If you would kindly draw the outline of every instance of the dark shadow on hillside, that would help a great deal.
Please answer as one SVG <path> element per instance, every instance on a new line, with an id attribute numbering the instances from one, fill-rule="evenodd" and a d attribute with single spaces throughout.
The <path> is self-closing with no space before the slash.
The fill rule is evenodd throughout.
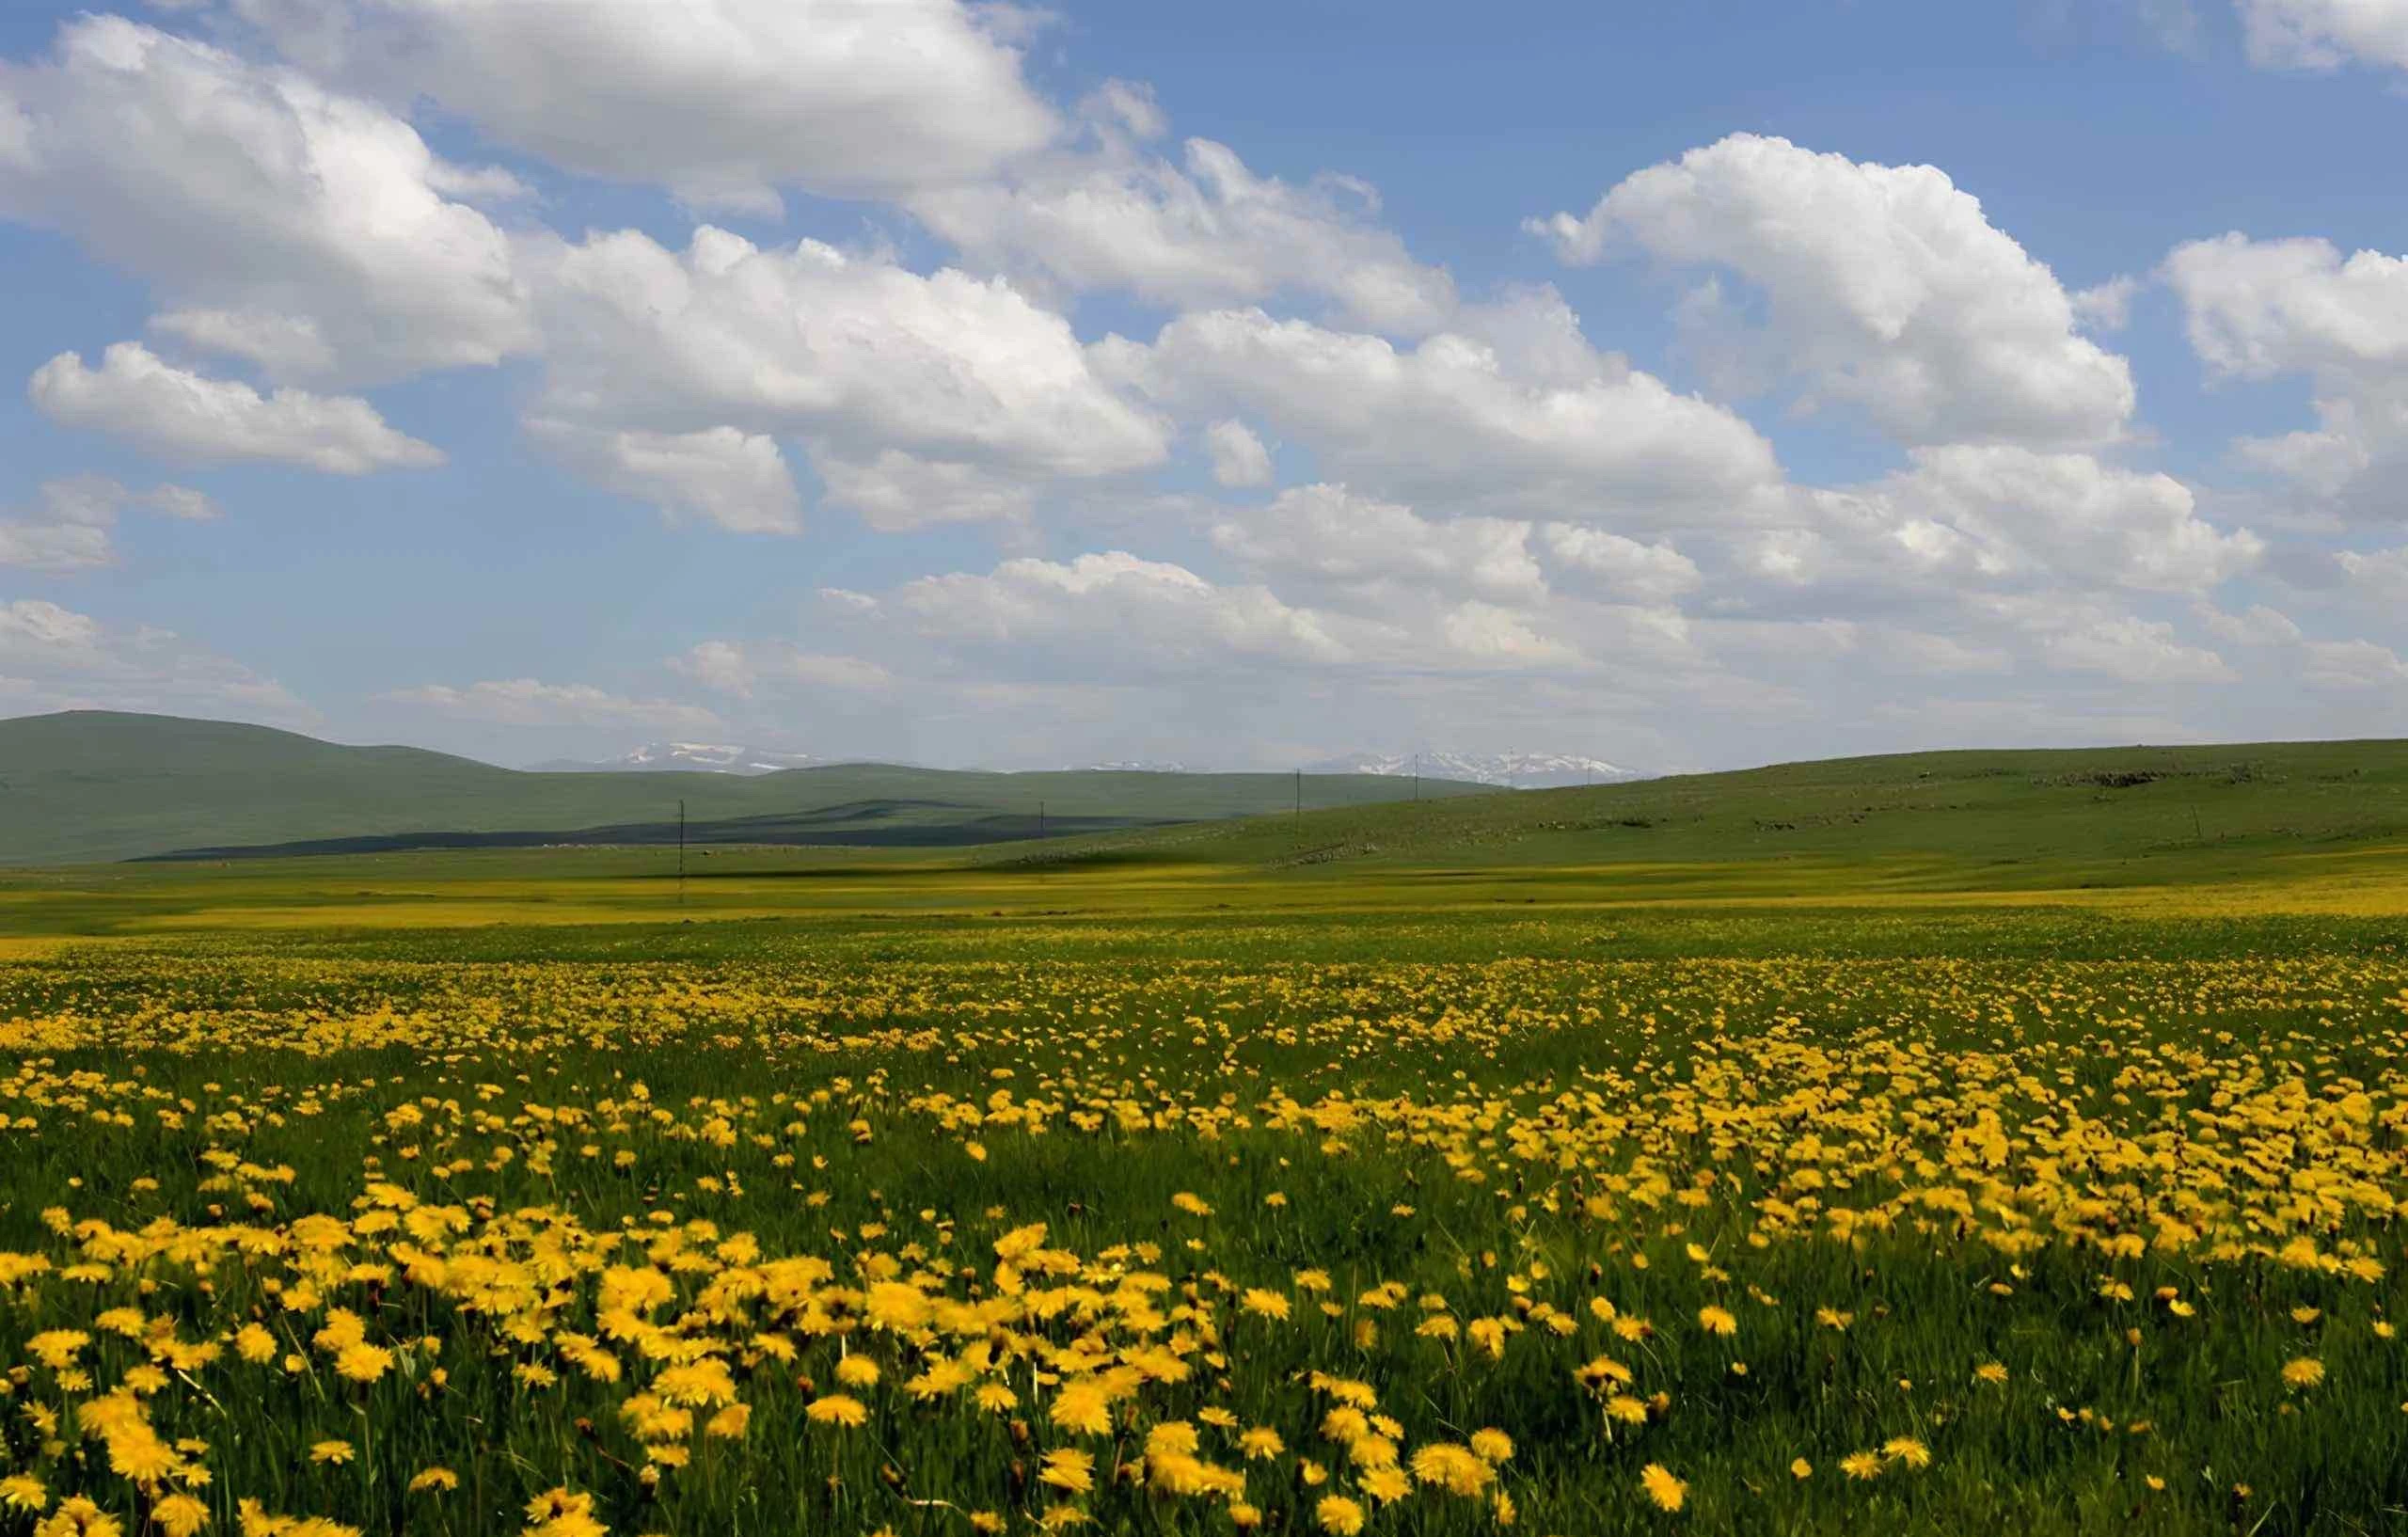
<path id="1" fill-rule="evenodd" d="M 844 803 L 813 811 L 690 822 L 683 828 L 682 840 L 689 849 L 737 846 L 917 848 L 963 848 L 1051 837 L 1133 831 L 1171 825 L 1175 819 L 990 813 L 944 801 L 881 799 Z M 427 831 L 248 845 L 191 848 L 146 857 L 134 863 L 279 858 L 412 851 L 605 847 L 676 847 L 682 830 L 675 821 L 654 821 L 570 830 Z"/>

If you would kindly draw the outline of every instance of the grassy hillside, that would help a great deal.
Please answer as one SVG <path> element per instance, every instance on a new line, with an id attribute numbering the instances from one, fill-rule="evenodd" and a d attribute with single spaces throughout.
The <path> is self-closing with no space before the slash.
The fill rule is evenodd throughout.
<path id="1" fill-rule="evenodd" d="M 568 842 L 655 843 L 675 838 L 676 802 L 686 801 L 689 836 L 699 842 L 920 846 L 987 843 L 1036 834 L 1040 801 L 1049 833 L 1233 816 L 1291 807 L 1296 782 L 1283 774 L 1172 774 L 1084 771 L 995 775 L 857 764 L 803 768 L 752 778 L 705 773 L 528 773 L 408 747 L 344 747 L 254 725 L 80 710 L 0 721 L 0 864 L 90 862 L 284 845 L 292 852 Z M 1306 805 L 1355 804 L 1411 793 L 1394 777 L 1305 776 Z M 1434 797 L 1483 788 L 1423 781 L 1422 794 Z"/>
<path id="2" fill-rule="evenodd" d="M 1931 754 L 1835 761 L 1622 785 L 1323 811 L 976 848 L 700 847 L 682 883 L 668 851 L 637 847 L 485 848 L 28 870 L 0 876 L 0 959 L 10 937 L 257 927 L 467 932 L 482 925 L 620 926 L 693 919 L 701 929 L 751 930 L 735 919 L 889 926 L 944 916 L 964 943 L 1008 929 L 1048 948 L 1166 924 L 1209 927 L 1243 949 L 1271 923 L 1318 925 L 1316 946 L 1379 950 L 1408 914 L 1447 927 L 1481 912 L 1515 927 L 1513 944 L 1548 947 L 1547 925 L 1609 909 L 1623 945 L 1659 917 L 1694 946 L 1751 911 L 1800 944 L 1845 912 L 1851 944 L 1862 943 L 1869 910 L 1926 927 L 1949 911 L 1998 944 L 1984 912 L 2052 909 L 2080 944 L 2111 952 L 2126 943 L 2094 927 L 2117 913 L 2201 926 L 2280 913 L 2312 925 L 2375 924 L 2390 935 L 2408 910 L 2408 742 Z"/>
<path id="3" fill-rule="evenodd" d="M 1294 821 L 1271 818 L 1083 839 L 994 857 L 1055 864 L 1189 862 L 1262 869 L 1326 870 L 1348 879 L 1391 879 L 1397 871 L 1617 870 L 1633 879 L 1651 872 L 1696 879 L 1709 867 L 1745 874 L 1748 884 L 1769 891 L 1811 885 L 1817 873 L 1944 886 L 2129 884 L 2160 868 L 2209 879 L 2261 868 L 2272 859 L 2408 846 L 2408 741 L 2348 742 L 1941 753 L 1830 760 L 1607 786 L 1530 792 L 1496 800 L 1337 809 Z"/>

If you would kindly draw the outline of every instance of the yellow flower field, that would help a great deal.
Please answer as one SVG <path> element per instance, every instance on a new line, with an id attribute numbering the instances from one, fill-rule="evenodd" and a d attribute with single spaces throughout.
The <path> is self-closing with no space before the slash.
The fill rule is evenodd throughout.
<path id="1" fill-rule="evenodd" d="M 70 949 L 0 968 L 0 1108 L 8 1200 L 0 1212 L 0 1529 L 45 1533 L 1188 1532 L 2375 1530 L 2408 1502 L 2400 1205 L 2408 1195 L 2408 960 L 2358 947 L 2115 960 L 1986 956 L 1959 934 L 1932 955 L 1654 954 L 1603 934 L 1553 957 L 1301 959 L 1259 944 L 1101 933 L 1056 953 L 872 938 L 689 959 L 477 959 L 426 940 L 304 955 L 231 944 Z"/>

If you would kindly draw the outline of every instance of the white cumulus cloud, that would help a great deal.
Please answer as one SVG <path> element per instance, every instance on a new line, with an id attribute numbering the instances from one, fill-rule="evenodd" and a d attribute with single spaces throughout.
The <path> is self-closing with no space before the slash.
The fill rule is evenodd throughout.
<path id="1" fill-rule="evenodd" d="M 285 387 L 264 395 L 240 381 L 214 379 L 169 365 L 137 342 L 120 342 L 108 347 L 97 371 L 73 353 L 61 354 L 36 371 L 28 393 L 43 413 L 60 424 L 107 433 L 159 455 L 202 462 L 262 461 L 295 465 L 335 474 L 360 475 L 381 469 L 432 467 L 446 462 L 441 451 L 395 430 L 364 399 L 319 395 Z"/>
<path id="2" fill-rule="evenodd" d="M 1203 415 L 1238 412 L 1271 424 L 1283 439 L 1314 454 L 1321 477 L 1427 510 L 1543 511 L 1566 518 L 1657 526 L 1743 515 L 1751 501 L 1777 486 L 1781 478 L 1769 443 L 1724 407 L 1676 391 L 1619 357 L 1588 349 L 1567 309 L 1549 321 L 1564 354 L 1543 361 L 1478 335 L 1445 331 L 1404 349 L 1381 337 L 1276 318 L 1259 309 L 1193 313 L 1169 323 L 1149 346 L 1114 339 L 1096 350 L 1108 372 L 1173 409 Z"/>
<path id="3" fill-rule="evenodd" d="M 815 240 L 773 250 L 705 225 L 677 252 L 634 230 L 544 244 L 531 262 L 548 347 L 539 416 L 593 429 L 682 435 L 728 427 L 746 435 L 793 435 L 837 496 L 888 527 L 999 513 L 1018 504 L 992 490 L 992 478 L 1038 482 L 1147 469 L 1168 455 L 1168 427 L 1099 379 L 1069 324 L 1003 283 L 947 270 L 923 277 L 880 257 L 852 255 Z"/>
<path id="4" fill-rule="evenodd" d="M 1808 402 L 1854 404 L 1892 436 L 1909 443 L 1998 440 L 2042 446 L 2099 443 L 2118 436 L 2135 403 L 2129 365 L 2077 332 L 2074 304 L 2051 271 L 1988 221 L 1980 202 L 1935 166 L 1865 164 L 1745 133 L 1635 173 L 1609 190 L 1586 215 L 1561 214 L 1529 223 L 1572 262 L 1593 262 L 1619 249 L 1644 252 L 1669 263 L 1733 273 L 1762 293 L 1766 323 L 1751 328 L 1711 302 L 1693 308 L 1690 317 L 1717 333 L 1702 342 L 1804 383 Z"/>
<path id="5" fill-rule="evenodd" d="M 44 600 L 0 601 L 0 713 L 26 713 L 72 708 L 98 708 L 223 717 L 289 724 L 308 723 L 313 713 L 281 684 L 166 629 L 150 626 L 111 624 Z"/>
<path id="6" fill-rule="evenodd" d="M 736 532 L 794 533 L 801 528 L 800 499 L 780 447 L 772 437 L 723 425 L 675 434 L 634 428 L 586 428 L 569 422 L 539 418 L 527 422 L 529 433 L 579 474 L 600 485 L 650 502 L 672 518 L 694 517 Z"/>
<path id="7" fill-rule="evenodd" d="M 138 508 L 180 520 L 203 521 L 218 516 L 214 503 L 202 492 L 180 485 L 163 484 L 138 492 L 104 476 L 87 475 L 42 482 L 29 504 L 17 510 L 0 509 L 0 564 L 55 573 L 103 566 L 115 562 L 112 531 L 121 512 Z"/>
<path id="8" fill-rule="evenodd" d="M 1082 669 L 1118 673 L 1175 674 L 1203 672 L 1244 661 L 1322 665 L 1346 662 L 1354 653 L 1328 617 L 1290 606 L 1260 585 L 1220 586 L 1180 565 L 1112 551 L 1081 555 L 1064 563 L 1028 557 L 1006 562 L 988 574 L 958 573 L 917 578 L 899 587 L 889 600 L 927 637 L 1054 661 L 1077 658 Z"/>
<path id="9" fill-rule="evenodd" d="M 1025 84 L 1012 34 L 1022 13 L 951 0 L 234 0 L 235 8 L 304 68 L 400 102 L 425 97 L 471 120 L 493 138 L 588 176 L 662 184 L 691 204 L 774 212 L 782 187 L 842 196 L 881 196 L 976 179 L 1054 137 L 1056 116 Z"/>
<path id="10" fill-rule="evenodd" d="M 2352 61 L 2408 70 L 2408 5 L 2400 0 L 2239 0 L 2247 48 L 2254 62 L 2275 68 L 2331 70 Z"/>
<path id="11" fill-rule="evenodd" d="M 1022 165 L 998 180 L 958 182 L 915 194 L 908 204 L 925 225 L 958 247 L 972 263 L 1032 277 L 1074 290 L 1118 289 L 1164 307 L 1205 308 L 1264 302 L 1284 293 L 1319 297 L 1353 323 L 1377 331 L 1421 335 L 1442 325 L 1456 305 L 1455 286 L 1445 269 L 1415 261 L 1399 236 L 1377 224 L 1377 198 L 1362 183 L 1337 176 L 1302 187 L 1251 171 L 1234 150 L 1210 139 L 1189 138 L 1175 162 L 1144 146 L 1139 130 L 1159 130 L 1149 100 L 1133 100 L 1126 88 L 1110 94 L 1093 143 Z"/>
<path id="12" fill-rule="evenodd" d="M 1214 482 L 1222 486 L 1233 488 L 1267 485 L 1274 480 L 1274 467 L 1268 450 L 1258 436 L 1241 421 L 1226 420 L 1209 424 L 1205 436 Z"/>
<path id="13" fill-rule="evenodd" d="M 2300 373 L 2310 379 L 2317 424 L 2291 433 L 2242 438 L 2237 445 L 2243 457 L 2283 474 L 2315 494 L 2368 501 L 2374 515 L 2399 516 L 2403 507 L 2398 483 L 2408 467 L 2408 259 L 2363 249 L 2347 257 L 2324 239 L 2253 240 L 2237 232 L 2180 246 L 2166 258 L 2162 272 L 2182 303 L 2191 344 L 2213 374 L 2256 379 Z"/>
<path id="14" fill-rule="evenodd" d="M 64 230 L 106 262 L 145 278 L 169 307 L 159 326 L 192 344 L 245 357 L 280 379 L 369 383 L 435 368 L 494 363 L 533 343 L 507 236 L 488 216 L 441 190 L 459 182 L 409 124 L 379 105 L 331 91 L 303 74 L 113 16 L 84 16 L 62 26 L 51 56 L 29 63 L 0 61 L 0 214 Z"/>
<path id="15" fill-rule="evenodd" d="M 797 689 L 876 694 L 894 686 L 894 674 L 882 664 L 854 656 L 810 651 L 787 642 L 707 641 L 669 661 L 672 670 L 716 692 L 744 699 Z"/>
<path id="16" fill-rule="evenodd" d="M 1312 484 L 1285 490 L 1265 506 L 1235 510 L 1210 530 L 1214 545 L 1236 560 L 1265 574 L 1331 585 L 1370 589 L 1367 597 L 1397 599 L 1396 584 L 1508 601 L 1536 599 L 1546 592 L 1542 573 L 1528 547 L 1531 525 L 1526 521 L 1474 516 L 1449 520 L 1425 519 L 1406 506 L 1356 495 L 1341 484 Z"/>

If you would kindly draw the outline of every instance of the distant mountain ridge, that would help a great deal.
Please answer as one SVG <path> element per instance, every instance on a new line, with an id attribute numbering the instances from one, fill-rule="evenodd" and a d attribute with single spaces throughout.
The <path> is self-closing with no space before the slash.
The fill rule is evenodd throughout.
<path id="1" fill-rule="evenodd" d="M 1329 759 L 1309 766 L 1309 772 L 1394 776 L 1418 774 L 1422 777 L 1523 789 L 1546 788 L 1630 782 L 1653 776 L 1602 759 L 1572 754 L 1539 753 L 1478 753 L 1429 751 L 1418 753 L 1361 753 Z"/>
<path id="2" fill-rule="evenodd" d="M 1406 786 L 1375 775 L 1208 774 L 1071 771 L 997 773 L 859 763 L 815 763 L 764 772 L 685 768 L 611 772 L 515 770 L 407 746 L 353 747 L 249 724 L 101 711 L 72 711 L 0 721 L 0 866 L 152 858 L 575 844 L 648 845 L 667 842 L 847 847 L 957 847 L 1284 812 L 1335 807 L 1407 799 Z M 1422 796 L 1485 793 L 1484 785 L 1423 784 Z"/>
<path id="3" fill-rule="evenodd" d="M 1482 753 L 1429 751 L 1412 753 L 1356 753 L 1305 765 L 1307 773 L 1408 777 L 1418 771 L 1422 778 L 1515 788 L 1547 788 L 1627 782 L 1653 776 L 1603 759 L 1575 754 L 1541 753 Z M 747 776 L 863 761 L 750 746 L 665 741 L 646 744 L 615 758 L 604 760 L 552 760 L 529 766 L 528 771 L 594 773 L 694 771 Z M 1070 766 L 1062 770 L 1179 775 L 1215 772 L 1179 761 L 1126 759 Z"/>
<path id="4" fill-rule="evenodd" d="M 615 758 L 604 760 L 551 760 L 528 766 L 531 772 L 636 772 L 685 770 L 754 776 L 851 760 L 830 758 L 813 754 L 744 746 L 684 742 L 657 742 L 645 744 Z"/>

